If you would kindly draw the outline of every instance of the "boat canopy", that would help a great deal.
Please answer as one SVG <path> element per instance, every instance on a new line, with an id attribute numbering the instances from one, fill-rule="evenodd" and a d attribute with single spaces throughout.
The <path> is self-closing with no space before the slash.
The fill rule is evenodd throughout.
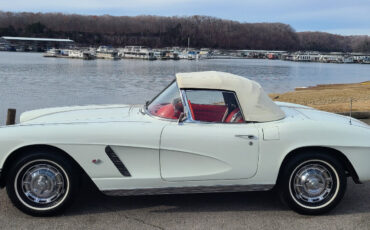
<path id="1" fill-rule="evenodd" d="M 176 79 L 179 89 L 210 89 L 231 91 L 235 92 L 239 101 L 244 117 L 246 121 L 263 122 L 273 121 L 282 119 L 285 117 L 285 113 L 271 100 L 258 83 L 247 78 L 232 74 L 223 72 L 211 71 L 207 71 L 203 72 L 176 73 Z"/>

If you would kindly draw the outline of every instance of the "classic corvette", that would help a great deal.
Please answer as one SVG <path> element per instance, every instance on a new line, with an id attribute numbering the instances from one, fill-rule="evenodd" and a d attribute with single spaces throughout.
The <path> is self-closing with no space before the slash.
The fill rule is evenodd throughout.
<path id="1" fill-rule="evenodd" d="M 144 105 L 107 105 L 66 107 L 35 110 L 21 114 L 19 124 L 0 127 L 0 149 L 1 187 L 6 187 L 8 195 L 15 206 L 26 213 L 37 216 L 55 214 L 65 209 L 72 201 L 79 189 L 81 175 L 86 175 L 105 194 L 115 196 L 161 194 L 250 191 L 275 189 L 284 203 L 297 212 L 304 214 L 321 214 L 334 208 L 344 195 L 348 176 L 358 183 L 370 180 L 370 126 L 353 118 L 338 115 L 295 104 L 274 102 L 269 98 L 258 83 L 232 74 L 209 71 L 211 72 L 178 73 L 174 81 L 152 100 Z"/>

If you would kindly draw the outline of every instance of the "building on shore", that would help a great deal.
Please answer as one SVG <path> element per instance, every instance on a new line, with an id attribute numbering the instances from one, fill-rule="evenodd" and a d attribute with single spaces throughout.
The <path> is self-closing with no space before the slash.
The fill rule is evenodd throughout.
<path id="1" fill-rule="evenodd" d="M 20 51 L 24 51 L 43 52 L 52 48 L 70 48 L 74 47 L 74 41 L 69 39 L 53 38 L 44 38 L 22 37 L 18 37 L 2 36 L 4 37 L 0 37 L 7 42 L 10 47 L 10 50 Z"/>
<path id="2" fill-rule="evenodd" d="M 12 49 L 12 48 L 9 42 L 1 37 L 0 38 L 0 51 L 11 51 Z"/>

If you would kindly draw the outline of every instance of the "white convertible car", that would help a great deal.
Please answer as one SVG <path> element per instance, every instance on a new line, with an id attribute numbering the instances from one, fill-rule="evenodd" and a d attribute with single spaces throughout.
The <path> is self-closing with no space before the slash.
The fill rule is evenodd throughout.
<path id="1" fill-rule="evenodd" d="M 264 92 L 258 83 L 235 75 L 219 72 L 178 73 L 174 81 L 150 102 L 143 106 L 133 105 L 84 106 L 43 109 L 22 113 L 19 124 L 0 127 L 0 150 L 1 186 L 5 187 L 10 198 L 16 207 L 31 215 L 51 215 L 59 212 L 69 205 L 79 189 L 81 175 L 86 174 L 103 193 L 114 196 L 158 194 L 249 191 L 276 189 L 283 202 L 297 212 L 305 214 L 319 214 L 331 210 L 342 198 L 346 189 L 347 177 L 352 177 L 356 184 L 370 180 L 370 127 L 361 121 L 295 104 L 273 102 Z"/>

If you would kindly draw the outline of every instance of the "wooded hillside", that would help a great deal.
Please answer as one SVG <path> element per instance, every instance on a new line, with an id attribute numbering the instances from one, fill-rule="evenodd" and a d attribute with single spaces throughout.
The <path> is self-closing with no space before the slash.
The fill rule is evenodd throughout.
<path id="1" fill-rule="evenodd" d="M 0 36 L 15 36 L 48 37 L 69 38 L 83 45 L 104 45 L 122 46 L 129 45 L 144 45 L 152 47 L 187 46 L 188 36 L 192 47 L 203 47 L 229 49 L 257 49 L 280 50 L 306 50 L 329 51 L 359 51 L 370 52 L 370 38 L 366 36 L 342 36 L 318 32 L 306 32 L 296 33 L 290 25 L 279 23 L 244 23 L 205 16 L 177 17 L 145 16 L 130 17 L 126 16 L 88 16 L 72 14 L 50 13 L 13 13 L 0 11 Z"/>

